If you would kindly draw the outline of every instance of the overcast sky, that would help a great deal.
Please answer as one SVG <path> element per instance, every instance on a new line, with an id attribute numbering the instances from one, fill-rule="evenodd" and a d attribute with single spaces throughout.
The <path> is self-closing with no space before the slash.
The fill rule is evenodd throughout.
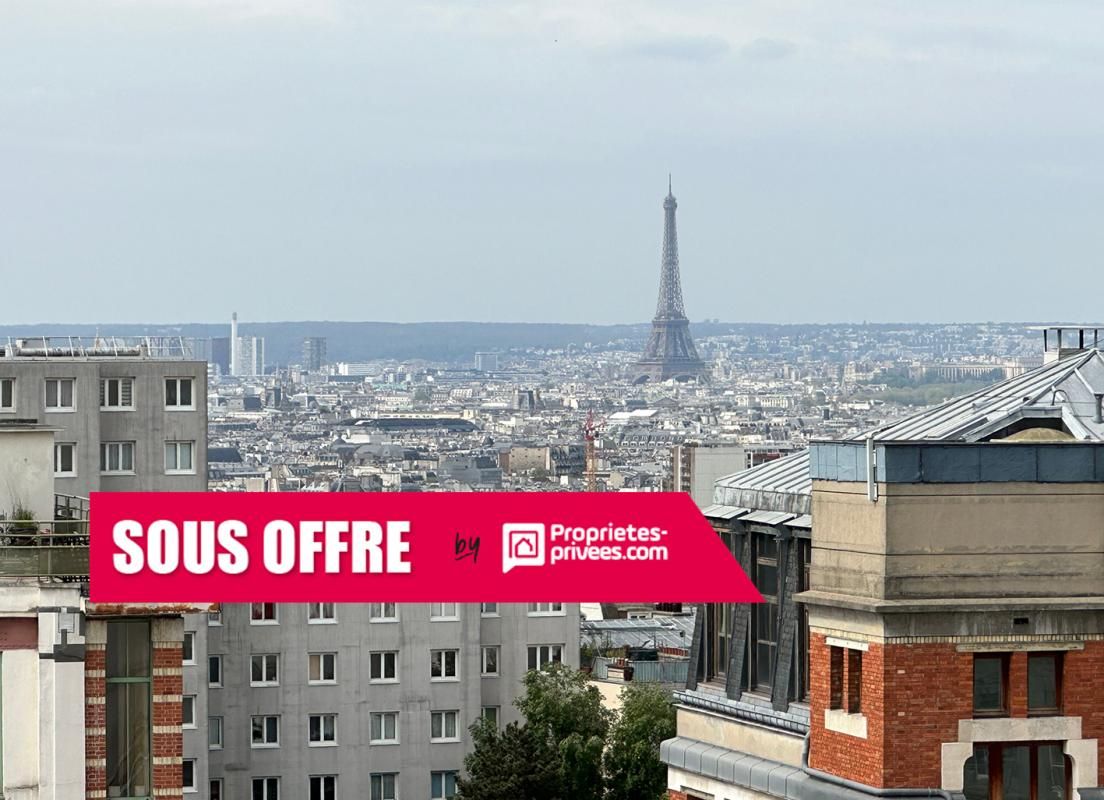
<path id="1" fill-rule="evenodd" d="M 236 309 L 243 320 L 444 320 L 622 322 L 649 320 L 655 307 L 667 172 L 674 174 L 685 300 L 691 320 L 798 321 L 1098 320 L 1104 248 L 1104 3 L 1003 0 L 676 1 L 316 0 L 0 0 L 0 282 L 4 322 L 169 322 L 222 320 Z"/>

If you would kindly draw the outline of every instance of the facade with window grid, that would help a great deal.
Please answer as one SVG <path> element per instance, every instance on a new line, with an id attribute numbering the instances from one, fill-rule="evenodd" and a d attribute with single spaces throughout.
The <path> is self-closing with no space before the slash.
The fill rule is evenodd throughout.
<path id="1" fill-rule="evenodd" d="M 750 608 L 704 608 L 691 656 L 692 678 L 678 694 L 678 736 L 662 745 L 671 798 L 764 797 L 801 798 L 930 797 L 933 793 L 970 800 L 1083 800 L 1104 796 L 1100 771 L 1104 735 L 1104 524 L 1104 356 L 1094 349 L 1053 355 L 1041 368 L 871 432 L 866 439 L 814 443 L 807 452 L 718 481 L 715 505 L 704 510 L 769 602 Z"/>
<path id="2" fill-rule="evenodd" d="M 197 685 L 205 712 L 197 722 L 197 736 L 187 740 L 185 757 L 205 763 L 208 797 L 244 797 L 262 800 L 366 798 L 447 798 L 455 796 L 456 780 L 471 745 L 468 727 L 483 716 L 504 725 L 520 718 L 513 702 L 522 691 L 522 678 L 536 659 L 538 666 L 558 662 L 578 664 L 580 617 L 578 604 L 398 604 L 258 603 L 226 605 L 193 632 L 203 641 L 203 662 L 185 668 L 188 685 Z"/>

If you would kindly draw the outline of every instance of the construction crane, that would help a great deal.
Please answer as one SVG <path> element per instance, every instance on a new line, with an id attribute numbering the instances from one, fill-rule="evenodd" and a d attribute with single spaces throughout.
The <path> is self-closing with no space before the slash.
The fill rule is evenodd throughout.
<path id="1" fill-rule="evenodd" d="M 585 443 L 585 468 L 586 492 L 597 492 L 597 467 L 596 446 L 595 442 L 601 423 L 595 419 L 593 411 L 588 411 L 583 428 Z"/>

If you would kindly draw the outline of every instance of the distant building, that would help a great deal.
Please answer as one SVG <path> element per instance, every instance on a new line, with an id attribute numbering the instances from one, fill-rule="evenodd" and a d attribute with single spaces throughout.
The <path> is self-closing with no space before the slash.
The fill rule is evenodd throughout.
<path id="1" fill-rule="evenodd" d="M 482 372 L 494 372 L 499 370 L 499 354 L 495 352 L 477 352 L 475 355 L 474 364 L 475 370 Z"/>
<path id="2" fill-rule="evenodd" d="M 237 376 L 248 377 L 263 376 L 265 372 L 265 340 L 261 337 L 239 337 L 237 341 L 238 362 L 238 369 Z"/>
<path id="3" fill-rule="evenodd" d="M 327 363 L 327 339 L 324 337 L 305 337 L 302 344 L 302 367 L 309 371 L 317 371 L 321 370 L 322 366 Z"/>
<path id="4" fill-rule="evenodd" d="M 739 472 L 745 468 L 747 458 L 743 446 L 734 445 L 680 444 L 672 447 L 672 462 L 671 466 L 672 486 L 673 491 L 689 493 L 696 504 L 702 508 L 711 505 L 714 491 L 714 483 L 724 476 Z"/>

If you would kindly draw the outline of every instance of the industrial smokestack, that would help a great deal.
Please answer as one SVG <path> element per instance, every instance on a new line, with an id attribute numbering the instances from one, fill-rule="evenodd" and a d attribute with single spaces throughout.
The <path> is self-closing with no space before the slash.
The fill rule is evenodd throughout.
<path id="1" fill-rule="evenodd" d="M 230 345 L 230 376 L 236 376 L 239 374 L 239 350 L 237 324 L 237 313 L 233 311 L 231 320 Z"/>

